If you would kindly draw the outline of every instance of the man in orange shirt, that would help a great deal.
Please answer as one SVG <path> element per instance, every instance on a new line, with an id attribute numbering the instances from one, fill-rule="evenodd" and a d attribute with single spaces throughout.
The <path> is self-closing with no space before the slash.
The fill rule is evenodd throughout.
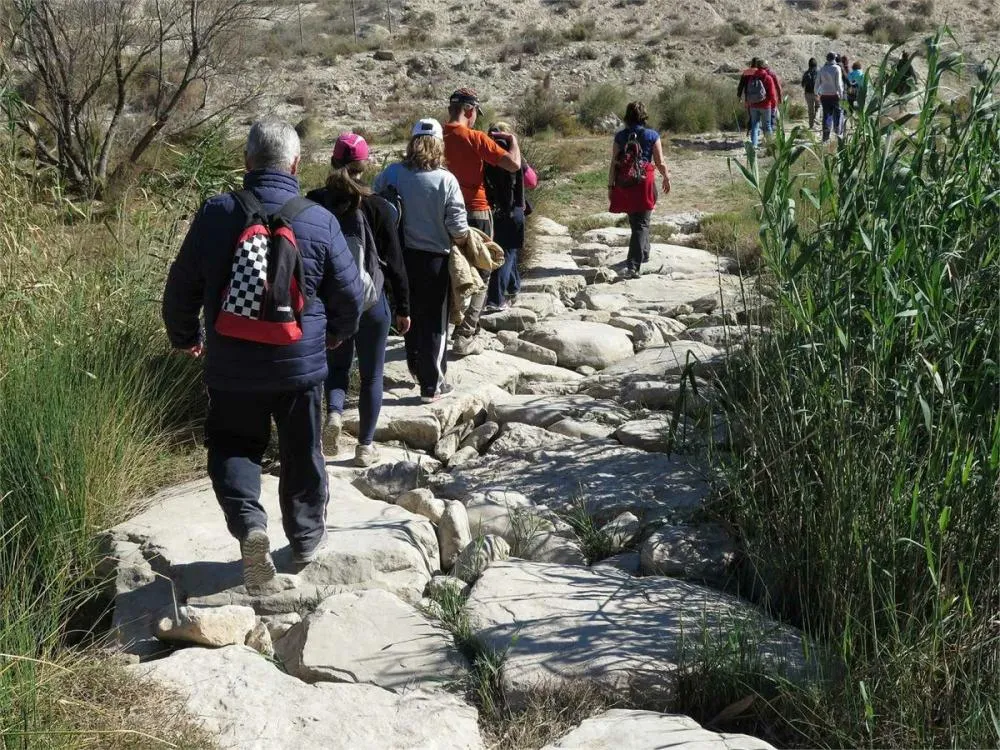
<path id="1" fill-rule="evenodd" d="M 504 149 L 485 133 L 473 129 L 480 111 L 477 92 L 463 87 L 452 94 L 449 101 L 449 121 L 444 127 L 444 143 L 447 166 L 458 180 L 465 202 L 469 226 L 479 229 L 492 238 L 493 226 L 491 209 L 487 199 L 484 181 L 484 164 L 496 166 L 513 173 L 521 169 L 521 156 L 517 139 L 511 134 L 509 150 Z M 485 290 L 473 296 L 461 324 L 456 327 L 454 334 L 453 353 L 462 356 L 475 353 L 474 337 L 478 329 L 479 320 L 487 295 Z M 490 273 L 479 271 L 488 286 Z"/>

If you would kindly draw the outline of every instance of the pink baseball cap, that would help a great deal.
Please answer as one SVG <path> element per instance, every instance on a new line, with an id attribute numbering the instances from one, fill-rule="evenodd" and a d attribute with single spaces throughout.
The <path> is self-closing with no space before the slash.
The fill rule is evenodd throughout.
<path id="1" fill-rule="evenodd" d="M 349 132 L 345 132 L 338 137 L 335 143 L 332 156 L 336 160 L 343 163 L 368 160 L 369 155 L 369 148 L 364 138 L 356 133 Z"/>

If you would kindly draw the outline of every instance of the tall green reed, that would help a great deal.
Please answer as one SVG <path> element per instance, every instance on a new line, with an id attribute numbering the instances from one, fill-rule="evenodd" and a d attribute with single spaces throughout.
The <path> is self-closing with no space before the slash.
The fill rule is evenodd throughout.
<path id="1" fill-rule="evenodd" d="M 948 49 L 947 31 L 926 41 L 927 81 L 902 101 L 917 111 L 900 116 L 898 75 L 888 57 L 864 88 L 846 139 L 834 148 L 815 147 L 801 129 L 776 134 L 773 166 L 763 175 L 752 152 L 741 170 L 760 198 L 765 259 L 779 291 L 774 335 L 752 347 L 726 376 L 733 419 L 743 424 L 750 439 L 729 479 L 728 514 L 743 535 L 756 586 L 769 606 L 799 624 L 836 656 L 821 700 L 785 695 L 785 717 L 799 743 L 854 746 L 996 746 L 1000 739 L 1000 505 L 1000 103 L 996 68 L 969 84 L 966 108 L 949 106 L 943 80 L 961 71 L 961 57 Z"/>

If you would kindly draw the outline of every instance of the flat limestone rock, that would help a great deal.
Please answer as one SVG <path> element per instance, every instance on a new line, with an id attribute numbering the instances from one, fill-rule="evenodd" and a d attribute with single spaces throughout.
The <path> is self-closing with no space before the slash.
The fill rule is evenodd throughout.
<path id="1" fill-rule="evenodd" d="M 653 274 L 666 276 L 675 279 L 688 279 L 702 277 L 715 278 L 722 274 L 731 274 L 736 268 L 736 262 L 730 258 L 719 256 L 705 250 L 671 244 L 652 243 L 650 247 L 650 258 L 641 265 L 643 274 Z M 620 265 L 624 267 L 624 259 Z"/>
<path id="2" fill-rule="evenodd" d="M 511 422 L 505 425 L 500 435 L 491 445 L 487 451 L 487 455 L 498 456 L 503 456 L 511 454 L 521 454 L 539 449 L 549 449 L 568 448 L 576 444 L 578 440 L 551 432 L 539 426 L 526 424 L 519 422 Z M 469 463 L 478 465 L 482 459 L 478 459 Z M 458 472 L 452 471 L 453 476 Z"/>
<path id="3" fill-rule="evenodd" d="M 679 375 L 691 364 L 697 372 L 714 369 L 724 362 L 724 354 L 713 347 L 693 341 L 674 341 L 663 346 L 646 349 L 631 357 L 622 360 L 587 378 L 580 386 L 580 391 L 601 398 L 620 398 L 630 384 L 642 381 L 677 381 Z"/>
<path id="4" fill-rule="evenodd" d="M 467 672 L 467 662 L 455 646 L 453 637 L 441 627 L 429 621 L 412 606 L 386 591 L 371 590 L 339 594 L 328 598 L 278 642 L 277 651 L 289 673 L 307 682 L 345 682 L 368 683 L 397 692 L 420 683 L 443 683 L 459 679 Z"/>
<path id="5" fill-rule="evenodd" d="M 458 388 L 469 382 L 479 382 L 488 381 L 508 391 L 513 391 L 525 383 L 576 383 L 583 379 L 581 375 L 566 368 L 538 363 L 498 351 L 488 351 L 481 354 L 464 358 L 454 363 L 449 363 L 448 380 Z M 501 395 L 495 392 L 493 402 L 502 401 Z M 448 396 L 435 403 L 443 403 L 452 397 Z"/>
<path id="6" fill-rule="evenodd" d="M 190 713 L 215 737 L 223 750 L 299 750 L 303 748 L 346 750 L 397 748 L 404 750 L 462 750 L 482 748 L 476 709 L 455 696 L 438 690 L 414 689 L 400 695 L 373 685 L 327 683 L 311 685 L 285 673 L 247 647 L 233 646 L 215 650 L 195 648 L 182 650 L 165 659 L 128 668 L 133 672 L 180 693 Z"/>
<path id="7" fill-rule="evenodd" d="M 681 279 L 657 274 L 646 274 L 634 279 L 627 280 L 612 284 L 595 284 L 587 287 L 577 295 L 576 301 L 590 307 L 589 301 L 598 295 L 611 294 L 622 295 L 629 300 L 628 308 L 638 310 L 668 312 L 683 304 L 691 305 L 694 311 L 708 313 L 722 306 L 723 302 L 734 307 L 740 296 L 739 278 L 728 275 L 707 276 Z"/>
<path id="8" fill-rule="evenodd" d="M 631 237 L 631 229 L 628 227 L 620 227 L 611 226 L 604 228 L 600 228 L 589 230 L 583 233 L 582 237 L 583 241 L 591 243 L 599 243 L 611 247 L 627 247 Z"/>
<path id="9" fill-rule="evenodd" d="M 595 399 L 588 396 L 578 395 L 551 396 L 517 395 L 502 403 L 491 406 L 489 413 L 490 419 L 501 424 L 519 422 L 545 428 L 565 418 L 572 418 L 614 425 L 621 424 L 629 419 L 629 413 L 613 401 Z"/>
<path id="10" fill-rule="evenodd" d="M 520 561 L 499 562 L 487 569 L 473 587 L 467 605 L 475 637 L 483 646 L 507 653 L 502 676 L 504 688 L 516 702 L 538 684 L 557 684 L 585 680 L 615 691 L 634 689 L 670 693 L 685 651 L 696 648 L 703 640 L 724 642 L 734 628 L 753 635 L 761 667 L 794 676 L 804 671 L 803 643 L 799 632 L 773 621 L 742 600 L 702 586 L 665 578 L 631 579 L 614 570 Z"/>
<path id="11" fill-rule="evenodd" d="M 262 478 L 261 502 L 269 516 L 268 530 L 278 571 L 297 570 L 296 587 L 281 593 L 282 605 L 277 611 L 288 611 L 297 606 L 307 606 L 314 596 L 333 587 L 386 589 L 409 601 L 418 601 L 425 585 L 438 566 L 439 555 L 435 531 L 428 520 L 396 506 L 370 499 L 347 483 L 331 478 L 327 525 L 330 541 L 328 551 L 300 570 L 292 566 L 290 549 L 282 528 L 277 495 L 278 478 L 266 474 Z M 147 510 L 107 532 L 113 538 L 135 543 L 156 575 L 152 581 L 138 578 L 132 592 L 120 592 L 125 607 L 131 599 L 141 600 L 146 592 L 160 592 L 162 602 L 144 601 L 144 606 L 160 609 L 172 604 L 171 584 L 180 605 L 191 599 L 205 605 L 258 604 L 243 588 L 239 544 L 228 534 L 209 479 L 186 483 L 159 493 L 146 501 Z"/>
<path id="12" fill-rule="evenodd" d="M 545 293 L 553 295 L 563 301 L 572 300 L 579 291 L 586 287 L 586 281 L 582 272 L 567 251 L 574 245 L 571 239 L 561 253 L 544 252 L 533 258 L 531 267 L 522 278 L 521 293 Z M 523 307 L 523 302 L 519 294 L 517 304 Z"/>
<path id="13" fill-rule="evenodd" d="M 504 346 L 504 353 L 523 358 L 536 363 L 555 366 L 559 360 L 556 353 L 551 350 L 525 340 L 515 339 Z"/>
<path id="14" fill-rule="evenodd" d="M 745 326 L 737 325 L 715 325 L 711 326 L 702 326 L 688 329 L 683 335 L 684 338 L 704 343 L 720 349 L 730 348 L 740 345 L 749 337 L 758 336 L 768 331 L 765 327 L 754 325 Z"/>
<path id="15" fill-rule="evenodd" d="M 533 216 L 530 221 L 530 227 L 536 236 L 570 236 L 569 228 L 550 219 L 542 216 Z"/>
<path id="16" fill-rule="evenodd" d="M 725 579 L 730 566 L 736 558 L 736 544 L 731 534 L 723 527 L 717 524 L 695 524 L 662 527 L 649 536 L 640 547 L 642 573 L 646 575 L 663 575 L 700 581 L 720 582 Z"/>
<path id="17" fill-rule="evenodd" d="M 669 452 L 671 445 L 670 436 L 671 432 L 672 416 L 667 414 L 659 414 L 646 419 L 630 421 L 620 426 L 615 432 L 615 436 L 623 445 L 651 452 Z"/>
<path id="18" fill-rule="evenodd" d="M 515 306 L 533 311 L 540 319 L 560 314 L 566 311 L 566 307 L 558 296 L 546 292 L 538 293 L 521 291 L 516 297 Z"/>
<path id="19" fill-rule="evenodd" d="M 482 327 L 488 331 L 494 332 L 505 331 L 523 331 L 538 323 L 538 316 L 534 311 L 521 307 L 509 307 L 498 312 L 482 315 L 479 320 Z"/>
<path id="20" fill-rule="evenodd" d="M 559 365 L 570 368 L 590 366 L 600 370 L 633 355 L 634 349 L 630 339 L 623 330 L 603 323 L 568 320 L 549 320 L 521 335 L 523 339 L 552 350 L 556 353 Z"/>
<path id="21" fill-rule="evenodd" d="M 582 722 L 580 726 L 566 734 L 554 743 L 546 746 L 542 750 L 624 750 L 662 750 L 666 748 L 686 748 L 690 750 L 774 750 L 772 745 L 748 735 L 714 732 L 703 728 L 694 720 L 682 715 L 661 714 L 656 712 L 621 709 L 612 709 Z"/>
<path id="22" fill-rule="evenodd" d="M 608 521 L 627 510 L 646 518 L 686 518 L 700 507 L 710 492 L 700 468 L 683 458 L 646 452 L 603 441 L 575 440 L 535 427 L 513 424 L 507 427 L 531 431 L 531 435 L 508 441 L 503 436 L 495 442 L 486 455 L 453 471 L 450 475 L 434 475 L 435 495 L 463 499 L 475 492 L 510 491 L 522 494 L 536 505 L 544 505 L 554 511 L 570 511 L 580 502 L 601 521 Z"/>

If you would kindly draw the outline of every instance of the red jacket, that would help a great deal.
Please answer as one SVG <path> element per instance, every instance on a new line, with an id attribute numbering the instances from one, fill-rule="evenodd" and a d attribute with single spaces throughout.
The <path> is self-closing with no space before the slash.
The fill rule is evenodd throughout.
<path id="1" fill-rule="evenodd" d="M 783 98 L 781 85 L 777 75 L 774 71 L 768 68 L 763 70 L 771 79 L 775 88 L 775 106 L 779 106 Z"/>
<path id="2" fill-rule="evenodd" d="M 747 107 L 755 109 L 772 109 L 778 107 L 778 88 L 776 87 L 774 75 L 763 69 L 758 69 L 755 73 L 748 78 L 760 78 L 765 86 L 766 97 L 763 101 L 756 103 L 749 103 Z"/>

